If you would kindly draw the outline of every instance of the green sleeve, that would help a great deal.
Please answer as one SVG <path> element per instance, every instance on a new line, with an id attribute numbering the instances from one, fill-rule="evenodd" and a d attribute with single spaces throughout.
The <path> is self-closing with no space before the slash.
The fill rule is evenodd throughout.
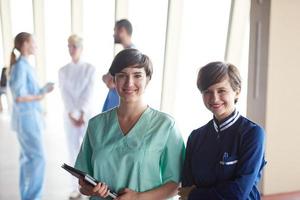
<path id="1" fill-rule="evenodd" d="M 184 142 L 180 133 L 178 129 L 175 125 L 175 123 L 173 123 L 168 132 L 168 137 L 166 142 L 165 147 L 161 156 L 160 162 L 162 178 L 162 182 L 165 183 L 172 181 L 179 183 L 181 180 L 181 173 L 183 165 L 185 153 L 185 147 Z"/>
<path id="2" fill-rule="evenodd" d="M 75 163 L 75 168 L 76 168 L 87 173 L 92 176 L 93 176 L 93 171 L 91 158 L 92 156 L 92 147 L 90 142 L 89 125 L 88 128 L 83 140 L 80 150 Z"/>

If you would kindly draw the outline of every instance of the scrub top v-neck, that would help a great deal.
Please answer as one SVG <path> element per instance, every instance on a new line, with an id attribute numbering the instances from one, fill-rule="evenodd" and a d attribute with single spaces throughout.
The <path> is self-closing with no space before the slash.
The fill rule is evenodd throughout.
<path id="1" fill-rule="evenodd" d="M 144 112 L 136 123 L 125 136 L 120 127 L 117 115 L 117 109 L 115 108 L 107 112 L 102 113 L 91 119 L 79 154 L 76 162 L 75 167 L 88 173 L 93 176 L 98 180 L 107 183 L 112 190 L 117 192 L 126 187 L 138 192 L 150 190 L 160 186 L 170 181 L 180 183 L 180 176 L 184 159 L 185 148 L 183 140 L 173 118 L 166 114 L 148 107 Z"/>

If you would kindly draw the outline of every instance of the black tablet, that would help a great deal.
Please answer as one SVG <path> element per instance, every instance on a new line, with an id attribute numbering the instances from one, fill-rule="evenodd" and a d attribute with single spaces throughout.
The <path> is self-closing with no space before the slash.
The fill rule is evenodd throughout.
<path id="1" fill-rule="evenodd" d="M 86 173 L 82 171 L 72 167 L 64 163 L 61 167 L 79 179 L 79 178 L 83 178 L 85 181 L 93 186 L 95 186 L 100 182 L 98 181 L 94 178 Z M 113 199 L 117 197 L 117 194 L 111 191 L 110 191 L 108 195 L 113 198 Z"/>

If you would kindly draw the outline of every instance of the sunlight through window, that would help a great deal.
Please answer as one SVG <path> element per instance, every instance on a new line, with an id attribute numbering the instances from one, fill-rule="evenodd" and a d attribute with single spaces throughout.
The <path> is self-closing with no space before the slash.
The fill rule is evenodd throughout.
<path id="1" fill-rule="evenodd" d="M 191 1 L 184 1 L 182 36 L 178 72 L 178 78 L 177 76 L 178 85 L 176 97 L 176 104 L 175 117 L 177 120 L 182 131 L 184 139 L 187 139 L 192 130 L 197 128 L 205 124 L 212 118 L 212 114 L 208 111 L 203 104 L 201 95 L 196 85 L 197 74 L 200 67 L 210 62 L 224 59 L 228 26 L 231 0 L 219 0 L 203 1 L 193 0 Z"/>
<path id="2" fill-rule="evenodd" d="M 33 15 L 32 0 L 21 0 L 23 1 L 16 0 L 12 0 L 10 1 L 11 9 L 11 20 L 12 32 L 13 36 L 14 36 L 21 32 L 26 32 L 33 33 L 34 30 Z"/>
<path id="3" fill-rule="evenodd" d="M 62 116 L 62 104 L 61 97 L 59 92 L 58 77 L 58 70 L 66 64 L 71 60 L 68 52 L 67 41 L 68 38 L 71 33 L 71 10 L 70 1 L 51 0 L 51 1 L 44 1 L 45 11 L 45 43 L 46 65 L 46 77 L 47 81 L 55 82 L 55 89 L 52 94 L 47 97 L 47 101 L 49 109 L 49 117 L 57 118 Z"/>
<path id="4" fill-rule="evenodd" d="M 96 80 L 96 85 L 95 98 L 97 98 L 98 114 L 101 110 L 108 91 L 108 89 L 102 81 L 102 75 L 108 72 L 110 66 L 113 59 L 114 47 L 113 32 L 115 21 L 114 17 L 115 13 L 115 6 L 114 1 L 108 1 L 88 0 L 83 2 L 83 38 L 84 44 L 83 59 L 96 67 L 96 73 L 97 71 Z"/>
<path id="5" fill-rule="evenodd" d="M 164 59 L 165 42 L 166 26 L 167 22 L 168 0 L 156 0 L 152 1 L 144 0 L 129 0 L 129 19 L 132 23 L 133 27 L 133 34 L 132 39 L 137 49 L 141 50 L 144 53 L 149 56 L 153 63 L 154 72 L 153 73 L 153 77 L 150 83 L 146 93 L 146 97 L 150 105 L 155 108 L 159 110 L 161 97 L 160 99 L 162 84 L 162 78 Z"/>
<path id="6" fill-rule="evenodd" d="M 2 70 L 2 68 L 4 65 L 4 59 L 3 44 L 2 35 L 1 33 L 0 35 L 0 48 L 1 46 L 0 51 L 0 70 Z M 0 32 L 2 33 L 2 28 L 1 19 L 0 22 Z"/>

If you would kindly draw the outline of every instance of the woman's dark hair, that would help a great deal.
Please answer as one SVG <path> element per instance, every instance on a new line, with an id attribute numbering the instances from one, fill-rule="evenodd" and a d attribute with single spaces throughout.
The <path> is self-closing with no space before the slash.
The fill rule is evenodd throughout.
<path id="1" fill-rule="evenodd" d="M 143 54 L 139 51 L 136 49 L 125 49 L 118 53 L 115 57 L 113 61 L 109 70 L 110 73 L 113 77 L 117 73 L 121 72 L 124 68 L 130 67 L 135 68 L 144 68 L 147 77 L 151 79 L 153 71 L 152 63 L 147 55 Z"/>
<path id="2" fill-rule="evenodd" d="M 201 68 L 198 73 L 197 84 L 197 86 L 201 93 L 206 90 L 212 85 L 213 85 L 222 81 L 227 77 L 229 78 L 229 81 L 232 88 L 235 91 L 241 90 L 241 79 L 239 71 L 235 66 L 229 63 L 221 62 L 211 62 Z"/>

